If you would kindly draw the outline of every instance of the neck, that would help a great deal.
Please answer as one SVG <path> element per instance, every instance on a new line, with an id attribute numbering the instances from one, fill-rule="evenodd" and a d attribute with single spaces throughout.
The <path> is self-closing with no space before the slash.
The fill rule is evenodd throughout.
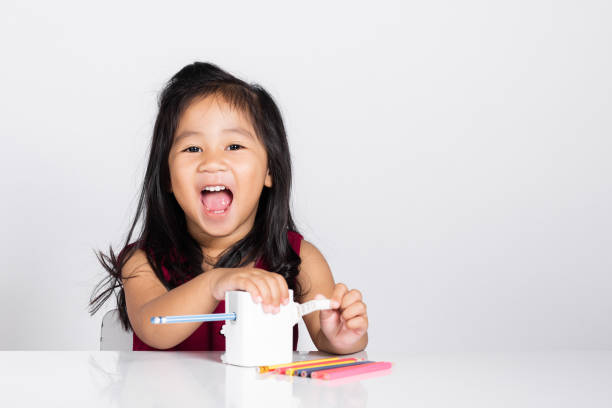
<path id="1" fill-rule="evenodd" d="M 229 248 L 242 239 L 251 231 L 254 225 L 255 215 L 255 211 L 254 213 L 237 228 L 229 234 L 221 236 L 217 236 L 211 235 L 204 231 L 197 224 L 193 224 L 187 221 L 187 228 L 192 237 L 199 243 L 205 260 L 207 259 L 217 261 L 220 254 L 228 248 Z"/>

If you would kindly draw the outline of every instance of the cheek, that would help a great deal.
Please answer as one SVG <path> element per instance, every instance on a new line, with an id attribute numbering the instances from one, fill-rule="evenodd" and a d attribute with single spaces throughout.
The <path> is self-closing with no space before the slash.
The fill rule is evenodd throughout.
<path id="1" fill-rule="evenodd" d="M 191 169 L 190 163 L 183 160 L 172 162 L 169 163 L 169 175 L 170 180 L 173 185 L 183 185 L 189 181 L 189 177 Z"/>
<path id="2" fill-rule="evenodd" d="M 252 196 L 254 192 L 258 192 L 263 188 L 266 172 L 265 168 L 262 168 L 260 164 L 251 162 L 252 163 L 242 163 L 234 167 L 236 177 L 240 183 L 241 191 L 248 193 Z"/>
<path id="3" fill-rule="evenodd" d="M 177 200 L 181 206 L 187 201 L 192 200 L 194 192 L 193 190 L 194 186 L 189 177 L 185 177 L 185 172 L 178 168 L 175 167 L 170 169 L 170 187 Z"/>

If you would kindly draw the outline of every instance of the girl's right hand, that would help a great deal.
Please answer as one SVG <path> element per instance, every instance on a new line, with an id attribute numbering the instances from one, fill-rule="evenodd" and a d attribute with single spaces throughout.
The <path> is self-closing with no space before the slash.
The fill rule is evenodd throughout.
<path id="1" fill-rule="evenodd" d="M 267 271 L 263 269 L 253 267 L 253 263 L 248 266 L 237 268 L 219 268 L 210 270 L 208 273 L 213 272 L 210 282 L 210 289 L 211 293 L 216 300 L 225 300 L 225 291 L 238 290 L 244 290 L 250 293 L 254 302 L 263 304 L 264 312 L 270 312 L 274 314 L 279 313 L 281 302 L 284 306 L 289 303 L 289 297 L 288 286 L 284 277 L 277 273 Z"/>

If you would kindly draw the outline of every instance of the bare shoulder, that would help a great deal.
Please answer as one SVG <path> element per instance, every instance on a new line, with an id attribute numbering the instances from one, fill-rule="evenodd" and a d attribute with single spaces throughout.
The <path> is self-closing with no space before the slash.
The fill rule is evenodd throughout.
<path id="1" fill-rule="evenodd" d="M 317 294 L 321 294 L 327 297 L 331 297 L 335 283 L 329 266 L 324 256 L 318 248 L 307 240 L 302 240 L 300 251 L 301 265 L 298 280 L 304 291 L 304 295 L 300 300 L 301 303 L 313 299 Z"/>
<path id="2" fill-rule="evenodd" d="M 136 249 L 127 260 L 122 268 L 121 275 L 122 279 L 130 278 L 133 277 L 150 272 L 154 274 L 153 269 L 149 263 L 145 252 L 141 249 Z"/>
<path id="3" fill-rule="evenodd" d="M 132 298 L 139 297 L 142 292 L 159 295 L 165 293 L 167 290 L 155 273 L 147 258 L 146 253 L 141 249 L 137 249 L 127 260 L 121 271 L 121 277 L 123 286 L 127 297 L 129 296 Z"/>

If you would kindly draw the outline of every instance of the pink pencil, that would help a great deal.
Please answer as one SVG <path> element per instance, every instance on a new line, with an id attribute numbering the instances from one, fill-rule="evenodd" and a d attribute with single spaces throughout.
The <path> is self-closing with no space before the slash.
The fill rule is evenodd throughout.
<path id="1" fill-rule="evenodd" d="M 350 376 L 360 374 L 372 372 L 386 369 L 392 366 L 392 362 L 374 362 L 360 365 L 345 367 L 338 368 L 313 372 L 310 377 L 328 380 L 336 379 Z"/>

